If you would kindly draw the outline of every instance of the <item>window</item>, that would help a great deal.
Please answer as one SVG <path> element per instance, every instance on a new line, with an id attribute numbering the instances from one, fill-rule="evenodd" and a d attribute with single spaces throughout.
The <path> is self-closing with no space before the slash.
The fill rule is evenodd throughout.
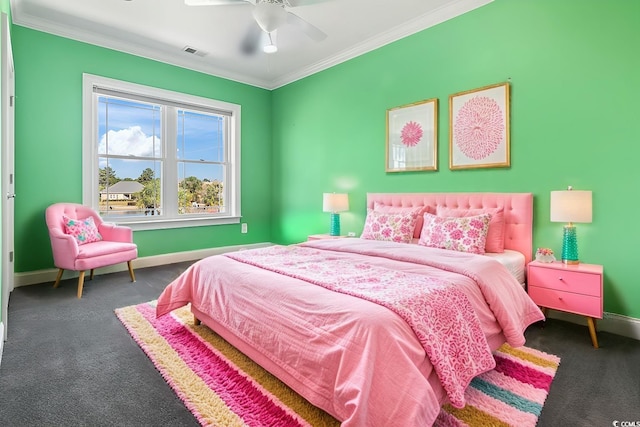
<path id="1" fill-rule="evenodd" d="M 98 211 L 105 220 L 129 225 L 135 229 L 169 228 L 202 225 L 238 223 L 240 218 L 240 106 L 223 102 L 85 74 L 83 78 L 84 115 L 83 120 L 83 201 Z"/>

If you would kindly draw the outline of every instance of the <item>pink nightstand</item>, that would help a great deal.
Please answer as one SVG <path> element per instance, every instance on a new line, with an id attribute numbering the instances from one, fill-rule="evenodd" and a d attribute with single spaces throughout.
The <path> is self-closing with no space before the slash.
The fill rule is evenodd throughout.
<path id="1" fill-rule="evenodd" d="M 558 310 L 585 316 L 587 320 L 593 346 L 598 349 L 598 344 L 596 332 L 596 319 L 603 319 L 603 266 L 591 264 L 566 265 L 561 262 L 545 263 L 534 261 L 528 264 L 527 276 L 528 292 L 533 301 L 540 307 Z"/>
<path id="2" fill-rule="evenodd" d="M 336 239 L 345 238 L 348 236 L 332 236 L 328 234 L 316 234 L 314 235 L 309 235 L 308 237 L 308 241 L 318 240 L 329 239 Z"/>

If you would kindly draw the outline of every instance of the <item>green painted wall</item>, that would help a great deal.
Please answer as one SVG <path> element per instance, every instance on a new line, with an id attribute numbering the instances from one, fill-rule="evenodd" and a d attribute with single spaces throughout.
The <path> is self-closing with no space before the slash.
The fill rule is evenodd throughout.
<path id="1" fill-rule="evenodd" d="M 20 27 L 13 26 L 13 43 L 16 74 L 16 178 L 15 245 L 15 272 L 34 271 L 53 267 L 50 245 L 43 214 L 47 206 L 55 202 L 82 202 L 82 73 L 88 73 L 240 104 L 242 108 L 242 205 L 243 221 L 248 223 L 248 234 L 240 234 L 240 224 L 137 232 L 133 234 L 141 257 L 214 247 L 270 241 L 272 176 L 271 165 L 271 95 L 269 91 L 169 65 Z"/>
<path id="2" fill-rule="evenodd" d="M 640 232 L 631 222 L 640 208 L 638 193 L 640 140 L 637 128 L 640 57 L 633 48 L 640 45 L 640 2 L 634 1 L 564 0 L 496 0 L 491 4 L 277 90 L 273 95 L 274 185 L 273 239 L 284 244 L 304 240 L 309 233 L 329 232 L 329 216 L 322 212 L 322 192 L 349 191 L 351 211 L 342 215 L 342 232 L 360 232 L 364 221 L 366 192 L 431 192 L 476 191 L 533 192 L 535 202 L 534 245 L 561 251 L 562 224 L 549 222 L 549 191 L 564 189 L 568 185 L 593 191 L 593 224 L 578 224 L 580 259 L 605 265 L 605 311 L 640 318 L 640 288 L 635 259 Z M 448 170 L 448 95 L 498 82 L 511 81 L 511 169 Z M 384 173 L 385 109 L 435 97 L 439 99 L 439 172 Z"/>

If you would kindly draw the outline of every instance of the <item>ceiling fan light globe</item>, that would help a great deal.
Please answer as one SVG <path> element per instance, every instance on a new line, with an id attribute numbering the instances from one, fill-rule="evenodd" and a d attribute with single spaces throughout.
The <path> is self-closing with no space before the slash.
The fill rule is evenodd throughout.
<path id="1" fill-rule="evenodd" d="M 263 47 L 263 52 L 268 53 L 266 54 L 276 53 L 278 49 L 276 45 L 272 44 L 268 44 Z"/>
<path id="2" fill-rule="evenodd" d="M 263 31 L 270 33 L 278 29 L 281 25 L 285 23 L 287 17 L 287 13 L 284 8 L 280 4 L 260 2 L 255 7 L 253 11 L 253 15 L 256 21 Z"/>

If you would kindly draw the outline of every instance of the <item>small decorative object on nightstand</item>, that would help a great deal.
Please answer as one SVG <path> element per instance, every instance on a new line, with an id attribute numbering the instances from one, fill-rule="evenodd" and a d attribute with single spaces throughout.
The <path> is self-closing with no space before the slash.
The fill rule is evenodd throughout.
<path id="1" fill-rule="evenodd" d="M 536 261 L 542 262 L 544 263 L 548 263 L 556 261 L 553 250 L 552 250 L 548 248 L 538 248 L 536 252 Z"/>
<path id="2" fill-rule="evenodd" d="M 545 309 L 553 309 L 585 316 L 587 320 L 592 343 L 595 348 L 599 348 L 596 331 L 596 319 L 603 319 L 603 266 L 583 263 L 574 265 L 567 265 L 559 261 L 548 263 L 534 261 L 528 264 L 527 271 L 528 292 L 533 301 L 539 306 Z"/>

